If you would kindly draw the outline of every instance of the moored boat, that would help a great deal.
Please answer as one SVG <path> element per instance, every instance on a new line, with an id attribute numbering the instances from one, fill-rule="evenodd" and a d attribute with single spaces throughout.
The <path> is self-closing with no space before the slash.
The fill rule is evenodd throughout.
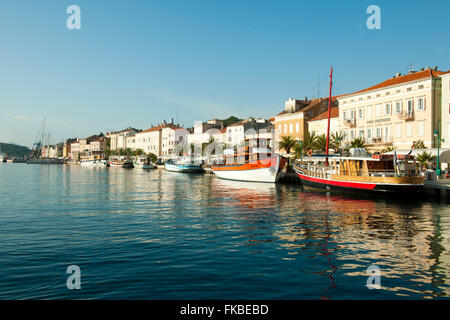
<path id="1" fill-rule="evenodd" d="M 132 168 L 134 167 L 133 162 L 132 160 L 123 156 L 119 156 L 117 157 L 110 157 L 109 161 L 108 162 L 109 166 L 114 167 Z"/>
<path id="2" fill-rule="evenodd" d="M 216 162 L 211 165 L 211 170 L 220 178 L 230 180 L 275 183 L 281 178 L 284 173 L 287 166 L 287 159 L 277 154 L 272 153 L 269 148 L 260 147 L 258 144 L 258 139 L 247 139 L 245 142 L 244 147 L 238 149 L 237 152 L 228 152 L 225 149 L 225 154 L 223 158 L 217 159 Z"/>
<path id="3" fill-rule="evenodd" d="M 148 169 L 156 169 L 156 167 L 153 163 L 152 165 L 150 158 L 146 156 L 139 156 L 134 159 L 133 164 L 135 168 Z"/>
<path id="4" fill-rule="evenodd" d="M 193 158 L 189 157 L 183 157 L 179 159 L 171 159 L 165 162 L 165 167 L 166 171 L 177 172 L 190 173 L 195 172 L 199 172 L 203 171 L 202 165 L 198 163 L 195 162 Z"/>
<path id="5" fill-rule="evenodd" d="M 388 192 L 411 193 L 417 192 L 422 190 L 424 183 L 424 177 L 420 175 L 413 157 L 409 156 L 385 155 L 375 155 L 371 157 L 330 157 L 328 167 L 325 162 L 317 163 L 309 161 L 302 161 L 296 164 L 294 168 L 303 185 L 310 188 L 330 190 L 363 191 L 375 191 Z"/>

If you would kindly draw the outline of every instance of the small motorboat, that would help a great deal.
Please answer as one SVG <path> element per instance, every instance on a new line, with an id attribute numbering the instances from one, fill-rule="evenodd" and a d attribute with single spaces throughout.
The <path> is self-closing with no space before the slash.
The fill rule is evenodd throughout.
<path id="1" fill-rule="evenodd" d="M 201 164 L 197 163 L 192 157 L 183 157 L 179 159 L 171 159 L 165 162 L 165 167 L 166 171 L 177 172 L 189 173 L 194 172 L 202 172 L 203 168 Z"/>

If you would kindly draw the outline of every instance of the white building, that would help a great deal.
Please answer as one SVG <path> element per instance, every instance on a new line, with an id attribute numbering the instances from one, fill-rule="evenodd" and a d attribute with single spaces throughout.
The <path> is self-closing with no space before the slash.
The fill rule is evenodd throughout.
<path id="1" fill-rule="evenodd" d="M 316 135 L 320 135 L 327 134 L 328 126 L 328 111 L 326 111 L 308 121 L 308 129 L 309 133 L 315 133 Z M 330 111 L 330 133 L 340 132 L 339 115 L 339 107 L 333 107 Z"/>
<path id="2" fill-rule="evenodd" d="M 205 122 L 195 122 L 194 126 L 194 130 L 187 138 L 187 143 L 189 144 L 200 145 L 209 141 L 213 136 L 217 142 L 217 138 L 223 140 L 221 135 L 223 127 L 223 120 L 213 119 Z"/>
<path id="3" fill-rule="evenodd" d="M 243 142 L 246 138 L 246 132 L 251 129 L 259 132 L 260 129 L 268 128 L 272 124 L 268 120 L 260 118 L 256 119 L 252 118 L 247 118 L 247 119 L 237 122 L 231 125 L 226 128 L 226 144 L 230 146 L 234 146 L 239 144 Z"/>
<path id="4" fill-rule="evenodd" d="M 164 127 L 161 131 L 161 137 L 162 141 L 161 146 L 161 156 L 165 157 L 169 157 L 177 144 L 184 145 L 182 144 L 187 144 L 187 136 L 190 134 L 187 130 L 174 124 L 170 123 Z"/>
<path id="5" fill-rule="evenodd" d="M 414 141 L 422 140 L 427 148 L 432 148 L 436 146 L 433 134 L 440 117 L 439 112 L 441 104 L 441 79 L 442 71 L 428 68 L 417 72 L 412 71 L 405 75 L 397 74 L 393 77 L 375 85 L 357 92 L 337 97 L 339 104 L 339 113 L 341 130 L 345 133 L 348 142 L 356 138 L 363 138 L 366 142 L 370 151 L 380 151 L 389 146 L 396 147 L 400 150 L 409 150 Z"/>
<path id="6" fill-rule="evenodd" d="M 442 142 L 442 147 L 450 148 L 450 71 L 449 71 L 441 75 L 442 83 L 442 88 L 441 111 L 441 132 L 442 138 L 446 141 Z"/>
<path id="7" fill-rule="evenodd" d="M 128 128 L 121 131 L 113 132 L 107 132 L 106 137 L 110 139 L 110 149 L 113 150 L 124 149 L 128 148 L 127 141 L 127 137 L 135 135 L 138 131 L 132 128 Z"/>

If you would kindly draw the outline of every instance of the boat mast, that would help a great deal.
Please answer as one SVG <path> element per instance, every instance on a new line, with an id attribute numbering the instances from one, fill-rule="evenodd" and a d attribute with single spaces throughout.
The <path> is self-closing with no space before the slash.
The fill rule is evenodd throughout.
<path id="1" fill-rule="evenodd" d="M 45 141 L 45 117 L 43 120 L 42 130 L 41 147 L 41 159 L 43 156 Z"/>
<path id="2" fill-rule="evenodd" d="M 326 166 L 328 166 L 329 145 L 330 126 L 331 107 L 332 93 L 332 81 L 333 67 L 331 67 L 330 78 L 329 97 L 328 117 L 327 131 L 326 150 Z"/>

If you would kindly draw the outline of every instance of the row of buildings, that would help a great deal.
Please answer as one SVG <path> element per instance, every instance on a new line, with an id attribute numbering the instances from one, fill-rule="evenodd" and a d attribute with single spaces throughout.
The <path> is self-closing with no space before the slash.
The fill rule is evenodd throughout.
<path id="1" fill-rule="evenodd" d="M 340 132 L 344 134 L 344 145 L 356 138 L 364 139 L 369 150 L 373 152 L 380 151 L 388 147 L 392 147 L 398 150 L 409 150 L 414 141 L 422 140 L 427 149 L 436 148 L 438 143 L 437 132 L 442 139 L 440 147 L 450 149 L 450 71 L 444 72 L 434 68 L 423 68 L 419 71 L 411 71 L 404 75 L 398 73 L 380 83 L 353 93 L 331 97 L 331 132 Z M 298 140 L 302 140 L 307 132 L 314 132 L 319 135 L 326 133 L 327 125 L 329 98 L 307 99 L 300 100 L 291 98 L 286 101 L 283 109 L 270 119 L 254 118 L 247 118 L 225 126 L 223 120 L 215 119 L 203 122 L 196 122 L 192 128 L 186 129 L 171 121 L 158 123 L 145 130 L 130 128 L 119 131 L 109 132 L 104 136 L 93 136 L 83 139 L 72 139 L 60 144 L 60 154 L 54 150 L 49 151 L 75 160 L 84 153 L 103 152 L 107 149 L 113 150 L 126 149 L 141 149 L 146 153 L 152 153 L 161 158 L 169 157 L 177 144 L 200 145 L 207 142 L 212 138 L 217 142 L 232 146 L 239 144 L 246 138 L 255 137 L 270 139 L 272 147 L 279 153 L 278 142 L 286 135 Z"/>

